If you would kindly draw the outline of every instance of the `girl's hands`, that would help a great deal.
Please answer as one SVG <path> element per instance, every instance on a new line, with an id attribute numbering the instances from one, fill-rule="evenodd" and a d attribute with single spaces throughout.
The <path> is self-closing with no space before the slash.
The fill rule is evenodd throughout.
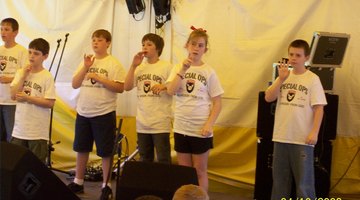
<path id="1" fill-rule="evenodd" d="M 206 123 L 202 129 L 201 130 L 201 135 L 206 137 L 210 136 L 213 132 L 213 126 L 207 123 Z"/>
<path id="2" fill-rule="evenodd" d="M 189 54 L 188 58 L 183 61 L 182 70 L 185 72 L 189 69 L 193 62 L 193 59 L 190 54 Z"/>

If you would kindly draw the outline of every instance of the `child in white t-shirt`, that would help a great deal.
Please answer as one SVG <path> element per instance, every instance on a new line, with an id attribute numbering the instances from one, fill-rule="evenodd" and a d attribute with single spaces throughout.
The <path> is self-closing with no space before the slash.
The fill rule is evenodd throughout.
<path id="1" fill-rule="evenodd" d="M 15 77 L 10 86 L 12 99 L 17 101 L 15 116 L 15 120 L 11 142 L 12 143 L 24 146 L 30 149 L 42 162 L 46 163 L 48 151 L 49 132 L 50 126 L 51 109 L 54 106 L 56 98 L 54 79 L 51 73 L 43 67 L 44 60 L 48 57 L 49 51 L 49 43 L 45 40 L 41 38 L 38 38 L 29 43 L 29 65 L 17 71 Z"/>
<path id="2" fill-rule="evenodd" d="M 153 33 L 148 33 L 142 39 L 142 51 L 135 55 L 125 80 L 124 89 L 128 91 L 136 87 L 137 89 L 137 108 L 136 125 L 138 140 L 138 147 L 141 161 L 150 162 L 154 162 L 154 148 L 156 151 L 157 161 L 163 163 L 171 163 L 170 146 L 170 142 L 169 137 L 171 129 L 171 112 L 172 96 L 168 95 L 166 91 L 167 89 L 165 83 L 173 66 L 170 63 L 159 59 L 164 46 L 163 38 Z M 146 58 L 146 62 L 142 62 L 144 57 Z"/>
<path id="3" fill-rule="evenodd" d="M 208 189 L 207 163 L 210 150 L 213 146 L 213 126 L 221 110 L 221 96 L 224 92 L 219 80 L 213 68 L 202 61 L 202 55 L 207 52 L 208 36 L 205 30 L 194 28 L 186 43 L 186 48 L 188 52 L 188 58 L 183 61 L 183 63 L 176 65 L 173 69 L 168 80 L 168 93 L 175 96 L 174 125 L 175 150 L 177 154 L 178 163 L 181 165 L 195 167 L 197 171 L 199 184 L 206 192 Z"/>
<path id="4" fill-rule="evenodd" d="M 101 199 L 108 199 L 103 195 L 108 195 L 112 193 L 109 183 L 108 177 L 111 165 L 111 161 L 114 145 L 116 125 L 116 106 L 117 94 L 123 92 L 123 86 L 125 74 L 125 70 L 118 60 L 107 52 L 111 42 L 111 34 L 107 30 L 99 29 L 92 34 L 92 47 L 95 55 L 84 55 L 84 59 L 79 65 L 73 76 L 72 85 L 74 89 L 80 88 L 80 92 L 78 97 L 76 109 L 77 113 L 75 128 L 75 136 L 73 148 L 77 153 L 76 170 L 76 175 L 74 181 L 67 186 L 75 193 L 82 193 L 84 189 L 83 185 L 84 181 L 86 165 L 95 140 L 97 155 L 102 158 L 102 169 L 103 175 L 102 194 Z"/>
<path id="5" fill-rule="evenodd" d="M 303 40 L 294 40 L 288 48 L 289 63 L 283 62 L 278 67 L 279 75 L 272 85 L 265 91 L 265 101 L 270 102 L 277 100 L 273 137 L 274 144 L 273 163 L 273 186 L 271 199 L 289 199 L 290 197 L 292 182 L 293 177 L 296 187 L 296 196 L 305 199 L 315 199 L 314 166 L 314 146 L 317 142 L 318 138 L 318 134 L 323 116 L 323 108 L 327 103 L 322 85 L 318 76 L 305 68 L 305 62 L 309 59 L 310 51 L 308 43 Z M 292 65 L 293 71 L 287 68 Z"/>
<path id="6" fill-rule="evenodd" d="M 11 140 L 11 136 L 14 124 L 16 104 L 16 101 L 11 99 L 10 88 L 10 84 L 14 78 L 16 71 L 21 68 L 26 66 L 28 63 L 28 50 L 20 44 L 16 43 L 15 39 L 19 31 L 19 25 L 16 19 L 10 18 L 6 18 L 1 21 L 1 34 L 4 45 L 0 46 L 0 140 L 9 142 Z"/>

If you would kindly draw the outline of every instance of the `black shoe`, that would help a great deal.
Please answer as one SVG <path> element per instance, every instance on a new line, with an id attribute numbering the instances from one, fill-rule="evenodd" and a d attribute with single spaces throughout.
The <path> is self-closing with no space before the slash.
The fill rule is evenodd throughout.
<path id="1" fill-rule="evenodd" d="M 76 184 L 75 182 L 71 182 L 71 183 L 66 186 L 72 191 L 72 192 L 76 194 L 79 193 L 84 193 L 84 186 L 82 185 Z"/>
<path id="2" fill-rule="evenodd" d="M 104 186 L 106 187 L 102 188 L 102 193 L 100 199 L 101 200 L 108 200 L 112 199 L 112 189 L 108 186 Z"/>

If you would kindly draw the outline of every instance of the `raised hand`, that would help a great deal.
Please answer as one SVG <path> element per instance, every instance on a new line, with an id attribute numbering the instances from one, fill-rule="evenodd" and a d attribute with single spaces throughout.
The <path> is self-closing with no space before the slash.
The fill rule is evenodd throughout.
<path id="1" fill-rule="evenodd" d="M 182 69 L 184 72 L 188 70 L 192 64 L 193 63 L 193 59 L 191 55 L 189 54 L 188 58 L 183 61 Z"/>
<path id="2" fill-rule="evenodd" d="M 87 54 L 89 55 L 84 54 L 84 66 L 88 69 L 93 65 L 95 58 L 92 54 Z"/>
<path id="3" fill-rule="evenodd" d="M 142 52 L 138 52 L 134 57 L 132 62 L 132 66 L 135 67 L 139 66 L 142 62 L 145 54 L 145 52 L 141 51 Z"/>
<path id="4" fill-rule="evenodd" d="M 27 65 L 24 69 L 23 74 L 23 78 L 26 78 L 30 73 L 32 69 L 32 66 L 31 65 Z"/>
<path id="5" fill-rule="evenodd" d="M 290 74 L 289 65 L 287 62 L 287 60 L 283 59 L 277 67 L 279 76 L 279 78 L 281 81 L 285 81 L 289 75 Z"/>

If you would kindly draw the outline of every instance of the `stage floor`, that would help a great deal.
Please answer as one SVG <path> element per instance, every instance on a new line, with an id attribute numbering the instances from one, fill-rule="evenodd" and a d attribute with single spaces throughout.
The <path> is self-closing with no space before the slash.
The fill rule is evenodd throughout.
<path id="1" fill-rule="evenodd" d="M 219 192 L 219 188 L 217 183 L 210 181 L 209 184 L 210 191 L 209 192 L 209 196 L 211 200 L 248 200 L 253 199 L 249 197 L 253 194 L 248 193 L 252 191 L 243 191 L 239 189 L 233 188 L 228 188 L 230 189 L 223 192 Z M 85 193 L 77 195 L 83 200 L 98 200 L 101 194 L 101 181 L 97 182 L 91 181 L 85 181 L 84 186 L 84 192 Z M 70 183 L 72 180 L 69 176 L 68 174 L 63 173 L 55 171 L 53 171 L 66 185 Z M 115 190 L 116 186 L 116 181 L 114 180 L 113 179 L 111 183 L 113 191 L 113 195 L 115 196 L 116 192 Z M 212 191 L 211 192 L 212 188 L 217 191 Z"/>

